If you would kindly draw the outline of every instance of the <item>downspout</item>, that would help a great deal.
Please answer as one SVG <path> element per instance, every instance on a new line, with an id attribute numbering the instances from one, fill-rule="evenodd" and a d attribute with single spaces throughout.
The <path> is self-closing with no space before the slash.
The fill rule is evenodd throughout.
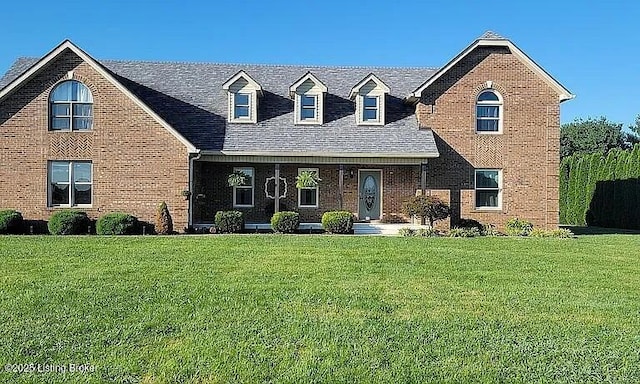
<path id="1" fill-rule="evenodd" d="M 189 162 L 189 188 L 190 196 L 189 194 L 188 217 L 188 228 L 192 227 L 193 221 L 193 202 L 195 197 L 194 192 L 194 180 L 193 176 L 194 172 L 194 162 L 200 159 L 202 155 L 199 149 L 196 156 L 190 157 Z"/>

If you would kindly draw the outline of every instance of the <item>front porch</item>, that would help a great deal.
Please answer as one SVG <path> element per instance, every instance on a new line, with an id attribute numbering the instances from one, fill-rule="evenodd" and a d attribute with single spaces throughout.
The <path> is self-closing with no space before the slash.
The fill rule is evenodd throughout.
<path id="1" fill-rule="evenodd" d="M 216 211 L 237 210 L 243 212 L 245 221 L 251 230 L 262 225 L 268 225 L 273 213 L 280 211 L 298 211 L 301 223 L 317 223 L 318 229 L 324 212 L 342 210 L 353 213 L 358 222 L 358 231 L 362 233 L 385 233 L 391 231 L 397 232 L 396 228 L 375 226 L 385 224 L 409 224 L 411 220 L 402 214 L 402 205 L 405 200 L 415 195 L 417 191 L 426 189 L 426 174 L 427 164 L 425 159 L 388 159 L 380 158 L 352 159 L 312 158 L 253 158 L 226 156 L 211 156 L 193 162 L 192 225 L 198 227 L 214 224 Z M 296 178 L 302 170 L 314 170 L 320 178 L 317 188 L 305 189 L 296 189 Z M 235 171 L 241 171 L 248 176 L 245 184 L 237 187 L 229 186 L 227 179 Z"/>

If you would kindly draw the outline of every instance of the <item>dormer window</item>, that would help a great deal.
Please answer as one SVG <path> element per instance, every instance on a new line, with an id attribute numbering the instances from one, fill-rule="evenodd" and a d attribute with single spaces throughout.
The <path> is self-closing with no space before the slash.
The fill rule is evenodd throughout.
<path id="1" fill-rule="evenodd" d="M 370 121 L 376 122 L 379 120 L 378 115 L 379 108 L 378 101 L 378 96 L 363 96 L 363 122 Z"/>
<path id="2" fill-rule="evenodd" d="M 360 125 L 385 125 L 385 99 L 390 90 L 382 81 L 373 74 L 370 74 L 355 86 L 352 89 L 350 93 L 350 99 L 355 100 L 356 106 L 356 122 Z"/>
<path id="3" fill-rule="evenodd" d="M 250 94 L 242 93 L 234 93 L 234 119 L 238 119 L 247 118 L 247 120 L 250 116 Z"/>
<path id="4" fill-rule="evenodd" d="M 290 96 L 294 101 L 295 108 L 294 119 L 294 124 L 313 124 L 317 125 L 323 123 L 323 114 L 324 95 L 327 91 L 327 87 L 317 78 L 310 72 L 308 72 L 292 85 L 289 88 Z"/>
<path id="5" fill-rule="evenodd" d="M 223 89 L 227 91 L 229 108 L 228 109 L 228 122 L 233 123 L 257 123 L 258 101 L 259 97 L 262 96 L 262 87 L 244 71 L 240 71 L 229 80 L 223 84 Z"/>

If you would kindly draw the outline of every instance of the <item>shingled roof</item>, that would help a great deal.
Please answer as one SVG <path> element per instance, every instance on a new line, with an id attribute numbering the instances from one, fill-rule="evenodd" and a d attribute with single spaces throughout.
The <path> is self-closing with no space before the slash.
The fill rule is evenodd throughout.
<path id="1" fill-rule="evenodd" d="M 101 64 L 120 82 L 196 147 L 200 150 L 213 153 L 271 153 L 297 155 L 322 155 L 405 157 L 437 157 L 438 152 L 431 130 L 418 128 L 414 107 L 403 102 L 406 96 L 436 72 L 433 68 L 324 67 L 306 66 L 188 63 L 99 60 Z M 242 69 L 263 86 L 264 96 L 260 101 L 257 124 L 233 124 L 227 122 L 227 96 L 221 85 Z M 351 88 L 371 72 L 389 86 L 391 92 L 387 97 L 385 126 L 364 126 L 356 124 L 354 103 L 348 99 Z M 325 100 L 324 124 L 320 126 L 295 125 L 293 100 L 289 98 L 289 86 L 309 71 L 329 88 Z M 22 58 L 17 60 L 0 81 L 0 90 L 36 63 L 38 59 Z"/>

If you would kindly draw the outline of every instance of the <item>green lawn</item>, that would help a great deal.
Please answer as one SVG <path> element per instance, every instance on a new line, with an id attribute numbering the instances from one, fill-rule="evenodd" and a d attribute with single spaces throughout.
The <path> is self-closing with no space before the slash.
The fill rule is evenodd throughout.
<path id="1" fill-rule="evenodd" d="M 413 382 L 640 382 L 640 235 L 592 235 L 569 240 L 512 238 L 438 239 L 343 236 L 240 235 L 236 236 L 125 237 L 0 237 L 0 361 L 3 365 L 0 382 L 22 383 L 43 382 L 168 382 L 191 383 L 222 382 L 371 382 L 390 383 Z M 7 371 L 29 363 L 68 369 L 66 373 L 12 373 Z M 94 372 L 69 374 L 69 364 L 91 364 Z"/>

